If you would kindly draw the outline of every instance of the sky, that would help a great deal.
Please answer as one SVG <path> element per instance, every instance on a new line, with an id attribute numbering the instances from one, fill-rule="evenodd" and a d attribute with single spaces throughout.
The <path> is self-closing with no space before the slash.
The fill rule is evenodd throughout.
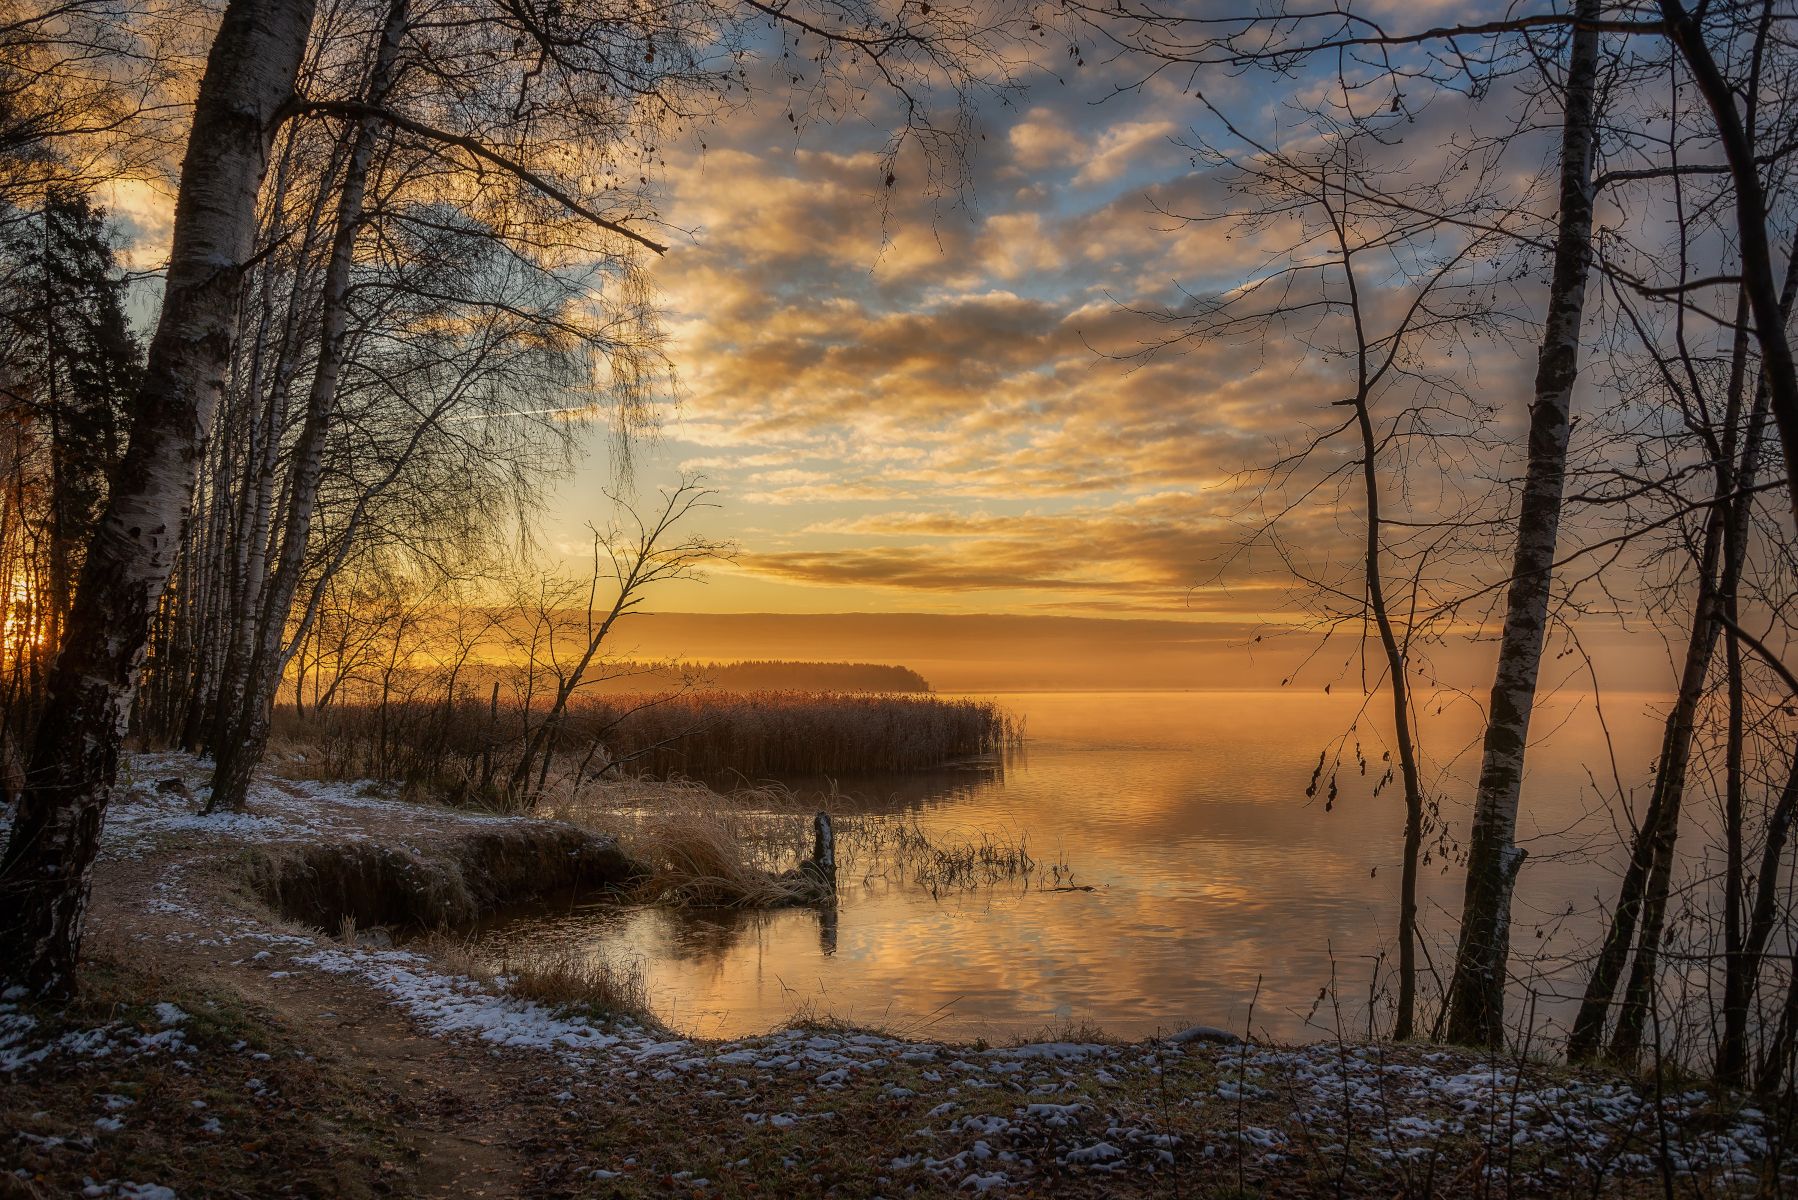
<path id="1" fill-rule="evenodd" d="M 1196 105 L 1161 84 L 1101 102 L 1117 74 L 1095 69 L 980 108 L 971 185 L 956 196 L 925 197 L 916 155 L 901 161 L 893 188 L 883 187 L 882 130 L 866 122 L 792 129 L 777 97 L 734 116 L 670 164 L 668 221 L 686 233 L 655 269 L 681 382 L 654 436 L 635 449 L 638 486 L 646 492 L 684 472 L 702 473 L 718 493 L 709 526 L 739 543 L 737 560 L 679 596 L 680 607 L 706 611 L 1008 613 L 1235 621 L 1266 603 L 1245 580 L 1226 593 L 1206 583 L 1232 524 L 1232 476 L 1268 450 L 1260 426 L 1278 417 L 1281 399 L 1266 377 L 1198 356 L 1137 369 L 1107 357 L 1153 332 L 1123 306 L 1177 299 L 1176 288 L 1236 283 L 1251 263 L 1214 229 L 1179 228 L 1156 208 L 1193 203 L 1204 184 L 1179 144 Z M 598 429 L 580 470 L 558 496 L 552 535 L 574 549 L 615 476 Z"/>
<path id="2" fill-rule="evenodd" d="M 1224 136 L 1208 109 L 1169 77 L 1129 90 L 1128 64 L 1100 62 L 1037 77 L 1025 93 L 979 105 L 967 188 L 931 198 L 918 156 L 902 157 L 893 187 L 884 187 L 880 120 L 788 122 L 785 100 L 773 93 L 673 149 L 664 185 L 674 248 L 654 266 L 680 385 L 660 406 L 659 428 L 633 448 L 633 485 L 642 496 L 695 472 L 717 491 L 703 529 L 736 542 L 738 554 L 697 584 L 672 585 L 650 607 L 685 612 L 988 614 L 1012 619 L 990 627 L 995 638 L 1040 617 L 1114 620 L 1150 655 L 1171 621 L 1215 650 L 1211 671 L 1169 666 L 1155 675 L 1163 687 L 1205 675 L 1276 687 L 1283 668 L 1250 664 L 1254 634 L 1294 619 L 1291 574 L 1266 551 L 1238 552 L 1259 511 L 1259 470 L 1328 415 L 1347 378 L 1288 335 L 1263 344 L 1238 342 L 1131 360 L 1162 329 L 1135 313 L 1242 286 L 1293 244 L 1280 224 L 1257 232 L 1180 218 L 1226 207 L 1215 171 L 1195 161 L 1192 140 Z M 576 472 L 557 493 L 545 539 L 577 557 L 618 480 L 605 429 L 594 428 Z M 1215 78 L 1206 98 L 1255 135 L 1278 139 L 1291 120 L 1283 104 L 1315 83 Z M 1285 527 L 1328 560 L 1355 553 L 1353 523 L 1325 503 L 1290 514 Z M 1413 112 L 1398 136 L 1428 148 L 1469 122 L 1453 98 Z M 1485 386 L 1511 389 L 1521 413 L 1533 357 L 1507 349 L 1481 363 Z M 900 656 L 876 637 L 861 654 L 884 662 Z"/>
<path id="3" fill-rule="evenodd" d="M 1291 218 L 1246 227 L 1216 218 L 1242 202 L 1196 144 L 1246 156 L 1242 135 L 1290 149 L 1315 145 L 1294 107 L 1328 97 L 1333 76 L 1206 75 L 1202 103 L 1187 77 L 1139 77 L 1130 61 L 1091 54 L 1078 68 L 1047 54 L 1022 91 L 976 99 L 961 186 L 933 188 L 934 165 L 913 145 L 889 168 L 882 155 L 893 117 L 879 93 L 838 119 L 793 103 L 767 70 L 751 76 L 755 100 L 660 146 L 661 235 L 672 247 L 650 269 L 678 382 L 657 397 L 655 426 L 634 440 L 624 474 L 605 421 L 583 431 L 574 469 L 555 488 L 538 533 L 544 549 L 578 567 L 620 488 L 648 508 L 657 490 L 697 475 L 715 492 L 691 529 L 736 546 L 699 581 L 664 584 L 646 607 L 675 618 L 635 635 L 645 652 L 702 658 L 843 658 L 934 665 L 955 686 L 1282 686 L 1317 649 L 1315 597 L 1295 585 L 1293 567 L 1339 583 L 1358 571 L 1359 503 L 1337 483 L 1313 493 L 1305 473 L 1269 490 L 1265 468 L 1336 420 L 1350 384 L 1340 322 L 1302 323 L 1139 357 L 1168 328 L 1143 315 L 1241 291 L 1316 237 Z M 1491 294 L 1512 323 L 1459 360 L 1432 362 L 1486 408 L 1498 446 L 1516 442 L 1535 368 L 1530 318 L 1546 282 L 1524 277 Z M 1480 106 L 1418 88 L 1395 104 L 1382 163 L 1408 178 L 1429 176 L 1480 125 L 1518 112 L 1501 97 Z M 1441 514 L 1472 467 L 1451 457 L 1418 462 L 1388 510 Z M 133 257 L 150 261 L 167 241 L 166 197 L 125 182 L 108 199 L 134 227 Z M 1553 145 L 1527 129 L 1496 174 L 1524 202 Z M 1632 686 L 1658 687 L 1663 655 L 1637 656 L 1615 628 L 1591 639 L 1621 647 Z M 1489 646 L 1445 654 L 1465 686 L 1488 675 Z M 1451 569 L 1474 592 L 1503 564 L 1488 548 Z M 1371 314 L 1384 321 L 1405 298 L 1374 270 L 1367 277 Z M 1357 672 L 1361 649 L 1336 645 L 1319 682 Z M 1463 633 L 1490 622 L 1490 603 L 1463 614 Z M 1271 511 L 1280 511 L 1277 540 L 1256 532 Z M 822 613 L 882 618 L 804 623 Z M 702 620 L 724 614 L 763 614 L 767 620 Z M 1447 20 L 1456 4 L 1421 6 Z M 1353 460 L 1332 447 L 1323 466 Z"/>

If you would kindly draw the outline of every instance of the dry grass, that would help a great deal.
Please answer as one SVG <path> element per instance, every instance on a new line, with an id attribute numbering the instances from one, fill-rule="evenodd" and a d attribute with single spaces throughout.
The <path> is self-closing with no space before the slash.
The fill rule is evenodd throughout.
<path id="1" fill-rule="evenodd" d="M 628 776 L 745 780 L 903 773 L 998 754 L 1021 742 L 1021 730 L 1006 712 L 991 702 L 909 694 L 702 691 L 591 696 L 575 701 L 551 749 L 552 771 L 569 791 Z M 397 700 L 384 705 L 340 703 L 299 717 L 291 707 L 278 708 L 271 760 L 292 776 L 329 779 L 373 778 L 400 782 L 411 797 L 493 808 L 517 807 L 542 797 L 505 794 L 509 776 L 541 714 L 529 713 L 515 703 L 494 709 L 467 695 L 454 700 Z"/>
<path id="2" fill-rule="evenodd" d="M 1065 862 L 1046 863 L 1030 855 L 1026 837 L 983 832 L 965 838 L 926 830 L 912 814 L 872 812 L 839 794 L 805 795 L 775 784 L 723 793 L 690 781 L 623 781 L 583 792 L 580 799 L 553 807 L 553 816 L 590 828 L 616 833 L 629 854 L 649 866 L 652 874 L 636 891 L 640 899 L 676 905 L 720 907 L 770 907 L 819 902 L 828 898 L 795 870 L 811 850 L 812 815 L 821 808 L 831 814 L 836 836 L 839 887 L 880 879 L 921 887 L 936 895 L 985 887 L 1055 888 L 1072 876 Z"/>
<path id="3" fill-rule="evenodd" d="M 649 1004 L 646 980 L 641 961 L 566 954 L 503 962 L 498 972 L 508 993 L 555 1009 L 579 1011 L 598 1017 L 626 1017 L 639 1021 L 648 1020 Z"/>
<path id="4" fill-rule="evenodd" d="M 757 847 L 767 843 L 741 819 L 719 814 L 695 814 L 652 822 L 631 843 L 636 853 L 654 866 L 654 874 L 640 887 L 640 893 L 659 902 L 688 906 L 723 907 L 772 907 L 825 901 L 829 896 L 795 871 L 774 871 L 760 864 Z"/>
<path id="5" fill-rule="evenodd" d="M 726 794 L 689 782 L 662 784 L 622 784 L 609 787 L 598 800 L 563 806 L 556 815 L 580 825 L 616 830 L 632 855 L 650 868 L 650 875 L 636 887 L 636 897 L 653 902 L 698 907 L 771 907 L 826 902 L 831 897 L 797 869 L 809 851 L 813 805 L 783 788 L 767 787 Z"/>
<path id="6" fill-rule="evenodd" d="M 155 1005 L 170 1002 L 188 1014 L 179 1027 L 186 1044 L 179 1054 L 53 1055 L 37 1066 L 0 1076 L 0 1197 L 43 1199 L 116 1193 L 94 1181 L 125 1180 L 170 1184 L 183 1196 L 267 1196 L 278 1179 L 281 1194 L 361 1200 L 416 1192 L 415 1147 L 407 1125 L 419 1117 L 409 1098 L 396 1098 L 355 1063 L 307 1040 L 306 1031 L 284 1014 L 180 973 L 166 975 L 153 955 L 110 948 L 82 963 L 79 995 L 70 1001 L 28 1009 L 33 1043 L 66 1034 L 118 1030 L 123 1037 L 166 1029 Z M 124 1127 L 110 1132 L 95 1121 L 115 1116 Z"/>
<path id="7" fill-rule="evenodd" d="M 564 950 L 504 957 L 496 961 L 479 954 L 468 940 L 457 935 L 441 934 L 423 940 L 422 948 L 443 972 L 474 980 L 487 987 L 564 1012 L 578 1013 L 599 1019 L 624 1018 L 643 1025 L 660 1025 L 651 1014 L 645 971 L 641 960 L 594 954 L 577 954 Z"/>
<path id="8" fill-rule="evenodd" d="M 1190 1047 L 1176 1055 L 1123 1045 L 1111 1060 L 1027 1065 L 1005 1086 L 975 1088 L 943 1081 L 942 1061 L 893 1061 L 879 1071 L 850 1071 L 840 1085 L 820 1093 L 811 1072 L 743 1071 L 746 1087 L 720 1088 L 712 1080 L 668 1080 L 660 1102 L 620 1106 L 613 1121 L 588 1123 L 583 1155 L 565 1162 L 560 1176 L 576 1192 L 596 1168 L 608 1171 L 606 1196 L 668 1196 L 668 1175 L 681 1170 L 710 1181 L 705 1195 L 748 1200 L 766 1196 L 968 1196 L 967 1175 L 1003 1169 L 1013 1181 L 1007 1195 L 1093 1200 L 1139 1197 L 1233 1198 L 1484 1198 L 1583 1196 L 1636 1200 L 1790 1194 L 1766 1164 L 1709 1168 L 1665 1182 L 1653 1169 L 1624 1172 L 1606 1156 L 1582 1166 L 1572 1160 L 1582 1146 L 1553 1142 L 1512 1145 L 1506 1121 L 1469 1120 L 1461 1131 L 1423 1139 L 1406 1130 L 1405 1117 L 1446 1113 L 1415 1109 L 1400 1095 L 1344 1095 L 1342 1109 L 1319 1114 L 1307 1082 L 1282 1073 L 1251 1074 L 1248 1088 L 1230 1047 Z M 1067 1152 L 1106 1141 L 1120 1152 L 1106 1170 L 1068 1163 Z M 1394 1063 L 1420 1067 L 1450 1051 L 1401 1046 L 1390 1053 Z M 1064 1109 L 1054 1125 L 1020 1121 L 1020 1109 L 1039 1100 Z M 829 1036 L 853 1033 L 856 1027 L 809 1014 L 794 1025 Z M 1106 1041 L 1074 1026 L 1046 1031 L 1057 1040 Z M 1285 1144 L 1271 1154 L 1252 1139 L 1264 1131 L 1277 1132 Z M 793 1113 L 798 1120 L 745 1122 L 744 1112 Z M 1654 1155 L 1654 1140 L 1636 1137 L 1629 1148 Z M 928 1167 L 959 1155 L 964 1163 L 938 1173 Z M 1433 1070 L 1476 1069 L 1471 1057 L 1458 1066 L 1435 1062 Z M 1388 1153 L 1392 1149 L 1416 1152 L 1416 1162 Z"/>
<path id="9" fill-rule="evenodd" d="M 928 832 L 910 814 L 894 816 L 874 815 L 848 818 L 847 829 L 853 860 L 866 876 L 878 876 L 910 883 L 937 894 L 1010 884 L 1024 886 L 1051 886 L 1065 868 L 1062 864 L 1043 864 L 1029 854 L 1027 836 L 1003 837 L 984 831 L 966 840 Z"/>

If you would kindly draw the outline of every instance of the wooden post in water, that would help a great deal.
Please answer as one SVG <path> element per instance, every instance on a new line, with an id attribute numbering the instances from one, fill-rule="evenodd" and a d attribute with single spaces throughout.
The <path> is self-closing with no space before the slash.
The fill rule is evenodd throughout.
<path id="1" fill-rule="evenodd" d="M 815 879 L 834 897 L 836 889 L 836 865 L 833 827 L 828 813 L 819 810 L 814 819 L 814 847 L 810 859 L 804 864 L 803 871 Z"/>

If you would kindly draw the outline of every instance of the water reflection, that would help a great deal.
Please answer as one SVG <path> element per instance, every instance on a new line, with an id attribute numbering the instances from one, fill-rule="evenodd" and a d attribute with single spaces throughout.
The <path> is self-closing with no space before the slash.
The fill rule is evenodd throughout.
<path id="1" fill-rule="evenodd" d="M 940 896 L 844 865 L 839 909 L 696 913 L 584 903 L 511 916 L 480 932 L 495 953 L 519 946 L 641 957 L 656 1011 L 679 1029 L 725 1037 L 778 1026 L 801 1010 L 938 1036 L 1003 1038 L 1083 1019 L 1133 1037 L 1198 1022 L 1242 1027 L 1253 1003 L 1254 1026 L 1282 1039 L 1361 1031 L 1385 1009 L 1403 804 L 1395 788 L 1375 796 L 1350 759 L 1333 812 L 1302 796 L 1321 744 L 1353 727 L 1354 702 L 1279 694 L 1009 695 L 1000 701 L 1027 717 L 1033 740 L 1027 760 L 902 778 L 834 781 L 871 811 L 906 814 L 934 838 L 1023 837 L 1038 861 L 1065 861 L 1090 892 L 995 886 Z M 1572 709 L 1534 759 L 1521 834 L 1533 851 L 1520 886 L 1516 941 L 1521 952 L 1544 951 L 1544 981 L 1552 991 L 1556 953 L 1569 952 L 1590 928 L 1593 893 L 1608 891 L 1613 828 L 1587 787 L 1586 762 L 1605 754 L 1594 723 Z M 1457 753 L 1478 739 L 1477 713 L 1436 717 L 1432 755 L 1452 766 L 1442 777 L 1446 831 L 1425 873 L 1422 901 L 1434 964 L 1446 971 L 1462 878 L 1453 863 L 1472 784 L 1456 772 Z M 1618 757 L 1643 763 L 1653 751 L 1653 723 L 1645 720 L 1621 732 Z M 1341 1004 L 1316 1005 L 1319 991 L 1334 979 Z M 1552 1021 L 1566 1004 L 1547 997 L 1539 1012 Z M 1382 746 L 1364 731 L 1366 757 L 1377 762 Z"/>

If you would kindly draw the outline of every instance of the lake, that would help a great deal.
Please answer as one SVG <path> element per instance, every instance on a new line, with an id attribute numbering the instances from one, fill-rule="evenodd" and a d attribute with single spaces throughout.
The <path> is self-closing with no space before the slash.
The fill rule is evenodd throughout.
<path id="1" fill-rule="evenodd" d="M 640 959 L 656 1014 L 682 1033 L 721 1038 L 768 1030 L 803 1012 L 935 1038 L 1008 1040 L 1083 1021 L 1128 1038 L 1208 1023 L 1288 1041 L 1367 1032 L 1370 1010 L 1378 1028 L 1387 1025 L 1403 813 L 1396 783 L 1373 795 L 1385 751 L 1386 697 L 1341 696 L 1259 692 L 1014 693 L 993 698 L 1026 721 L 1027 748 L 1003 768 L 836 782 L 872 806 L 909 810 L 932 838 L 1021 837 L 1037 861 L 1065 863 L 1086 892 L 1003 883 L 935 896 L 916 886 L 843 873 L 838 911 L 698 912 L 592 903 L 510 915 L 479 930 L 478 948 L 495 955 L 528 948 Z M 1520 881 L 1512 944 L 1541 1024 L 1565 1019 L 1582 978 L 1559 963 L 1594 935 L 1596 899 L 1614 894 L 1619 826 L 1595 787 L 1611 790 L 1613 752 L 1624 784 L 1642 789 L 1659 733 L 1652 696 L 1607 696 L 1610 748 L 1589 700 L 1553 700 L 1539 708 L 1518 839 L 1532 851 Z M 1479 760 L 1480 713 L 1469 701 L 1445 696 L 1425 703 L 1424 749 L 1448 834 L 1423 872 L 1423 916 L 1430 959 L 1446 977 L 1463 882 L 1458 857 Z M 1321 750 L 1341 746 L 1340 794 L 1326 812 L 1327 771 L 1314 799 L 1304 794 Z"/>

